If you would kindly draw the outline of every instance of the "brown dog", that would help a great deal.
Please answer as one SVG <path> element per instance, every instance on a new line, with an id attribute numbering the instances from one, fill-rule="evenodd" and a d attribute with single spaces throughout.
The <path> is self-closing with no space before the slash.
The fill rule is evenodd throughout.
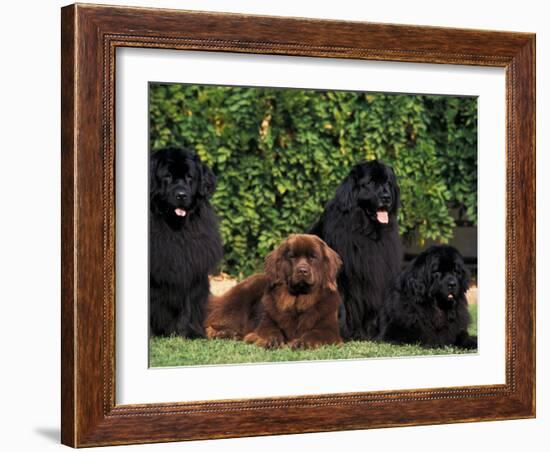
<path id="1" fill-rule="evenodd" d="M 341 344 L 342 340 L 339 334 L 338 311 L 341 302 L 336 283 L 336 277 L 341 264 L 340 258 L 326 243 L 316 236 L 304 234 L 295 234 L 289 236 L 281 245 L 265 258 L 265 273 L 251 276 L 221 296 L 212 296 L 209 300 L 206 319 L 204 324 L 206 333 L 209 338 L 227 338 L 242 339 L 266 348 L 289 346 L 293 348 L 314 348 L 326 344 Z"/>

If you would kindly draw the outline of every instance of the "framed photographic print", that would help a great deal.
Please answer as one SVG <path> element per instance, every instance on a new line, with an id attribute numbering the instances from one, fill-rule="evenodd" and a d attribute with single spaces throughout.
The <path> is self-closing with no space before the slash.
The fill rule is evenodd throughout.
<path id="1" fill-rule="evenodd" d="M 535 417 L 535 38 L 533 34 L 75 4 L 62 9 L 62 443 L 78 447 Z"/>

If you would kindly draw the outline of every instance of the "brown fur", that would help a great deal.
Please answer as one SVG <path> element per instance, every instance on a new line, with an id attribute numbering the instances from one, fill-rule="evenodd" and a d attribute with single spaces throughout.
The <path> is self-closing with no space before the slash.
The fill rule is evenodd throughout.
<path id="1" fill-rule="evenodd" d="M 253 275 L 231 289 L 224 296 L 210 296 L 204 327 L 208 338 L 235 338 L 267 348 L 287 346 L 294 348 L 314 348 L 326 344 L 341 344 L 342 340 L 339 334 L 338 319 L 338 311 L 341 301 L 336 284 L 336 277 L 341 264 L 339 256 L 318 237 L 305 234 L 293 234 L 265 258 L 265 273 Z"/>
<path id="2" fill-rule="evenodd" d="M 258 309 L 262 296 L 269 284 L 269 278 L 264 273 L 251 276 L 229 290 L 221 296 L 210 295 L 208 302 L 206 317 L 204 324 L 205 331 L 208 338 L 223 338 L 242 339 L 247 332 L 252 331 L 257 323 L 255 313 Z"/>

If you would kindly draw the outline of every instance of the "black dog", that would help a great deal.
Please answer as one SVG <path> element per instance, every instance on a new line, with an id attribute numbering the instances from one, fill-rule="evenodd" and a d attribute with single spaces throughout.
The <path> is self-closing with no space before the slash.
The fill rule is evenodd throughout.
<path id="1" fill-rule="evenodd" d="M 419 343 L 426 347 L 440 347 L 451 345 L 472 349 L 477 347 L 477 337 L 469 335 L 467 331 L 470 319 L 465 295 L 469 285 L 469 273 L 459 252 L 451 246 L 432 246 L 417 256 L 399 276 L 383 309 L 381 316 L 381 330 L 379 339 L 396 343 Z"/>
<path id="2" fill-rule="evenodd" d="M 356 165 L 337 189 L 334 198 L 328 202 L 322 215 L 317 223 L 310 229 L 310 233 L 317 235 L 339 254 L 343 262 L 343 266 L 338 278 L 338 287 L 343 299 L 343 304 L 339 312 L 341 333 L 343 339 L 373 339 L 379 334 L 378 314 L 393 279 L 399 272 L 402 260 L 402 251 L 397 222 L 397 213 L 400 202 L 400 193 L 394 172 L 390 167 L 375 160 Z"/>
<path id="3" fill-rule="evenodd" d="M 149 231 L 150 287 L 150 326 L 152 335 L 168 335 L 175 334 L 187 337 L 204 337 L 203 325 L 203 312 L 209 293 L 208 273 L 215 270 L 223 254 L 222 243 L 218 227 L 218 220 L 208 200 L 215 188 L 216 179 L 211 170 L 201 162 L 197 155 L 185 149 L 166 148 L 152 153 L 150 159 L 150 227 Z"/>

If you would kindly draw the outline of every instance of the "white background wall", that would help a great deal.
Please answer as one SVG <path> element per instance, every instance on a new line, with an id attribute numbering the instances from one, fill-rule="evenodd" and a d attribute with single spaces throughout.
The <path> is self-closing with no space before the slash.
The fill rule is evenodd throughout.
<path id="1" fill-rule="evenodd" d="M 0 318 L 1 350 L 0 393 L 0 448 L 9 451 L 41 451 L 61 449 L 59 443 L 60 393 L 59 384 L 60 352 L 59 326 L 60 310 L 60 231 L 60 163 L 59 159 L 60 9 L 64 1 L 7 1 L 2 5 L 0 91 L 0 257 L 2 292 Z M 116 0 L 117 4 L 387 22 L 537 32 L 538 221 L 538 301 L 537 305 L 538 377 L 538 414 L 536 420 L 513 421 L 255 438 L 123 447 L 115 450 L 254 451 L 371 449 L 449 452 L 485 448 L 502 452 L 521 450 L 539 451 L 548 450 L 548 440 L 542 440 L 550 428 L 548 377 L 549 354 L 544 352 L 549 343 L 546 323 L 550 309 L 544 306 L 544 293 L 549 291 L 548 264 L 543 255 L 550 253 L 550 215 L 543 209 L 550 196 L 550 178 L 543 175 L 549 167 L 549 130 L 541 126 L 549 123 L 550 34 L 545 2 L 530 0 L 520 2 L 465 0 L 460 2 L 387 0 L 375 2 L 359 2 L 355 0 L 315 1 L 278 0 L 274 2 L 226 0 L 180 1 Z"/>

